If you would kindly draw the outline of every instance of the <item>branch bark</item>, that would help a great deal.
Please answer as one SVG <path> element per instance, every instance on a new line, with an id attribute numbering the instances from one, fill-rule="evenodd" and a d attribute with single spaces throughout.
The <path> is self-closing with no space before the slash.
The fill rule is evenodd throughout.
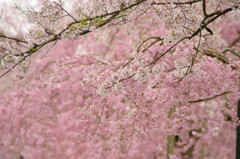
<path id="1" fill-rule="evenodd" d="M 213 99 L 221 96 L 224 95 L 231 93 L 231 91 L 225 91 L 225 92 L 218 94 L 208 98 L 204 98 L 195 100 L 191 100 L 187 102 L 189 103 L 196 103 L 205 101 L 212 100 Z"/>

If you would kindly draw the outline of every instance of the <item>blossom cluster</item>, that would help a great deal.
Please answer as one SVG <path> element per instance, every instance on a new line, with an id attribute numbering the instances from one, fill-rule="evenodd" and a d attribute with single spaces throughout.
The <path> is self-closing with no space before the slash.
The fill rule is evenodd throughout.
<path id="1" fill-rule="evenodd" d="M 106 133 L 103 142 L 111 141 L 113 145 L 119 145 L 117 158 L 123 155 L 131 158 L 149 156 L 155 155 L 161 158 L 167 154 L 169 148 L 166 146 L 172 139 L 176 145 L 175 152 L 175 157 L 184 158 L 193 155 L 197 158 L 203 154 L 198 150 L 204 145 L 204 154 L 208 154 L 212 157 L 227 157 L 231 158 L 234 154 L 230 150 L 231 144 L 226 142 L 226 147 L 221 147 L 222 153 L 218 155 L 220 149 L 211 145 L 215 143 L 228 141 L 229 135 L 232 137 L 232 142 L 234 142 L 234 130 L 238 120 L 235 113 L 236 109 L 235 105 L 238 98 L 238 79 L 239 75 L 236 71 L 232 71 L 231 66 L 224 66 L 218 61 L 208 57 L 205 57 L 197 62 L 192 70 L 191 74 L 186 75 L 182 81 L 178 83 L 182 76 L 178 77 L 181 70 L 182 64 L 187 64 L 193 50 L 182 48 L 173 54 L 166 57 L 152 67 L 148 65 L 153 57 L 149 54 L 133 53 L 133 59 L 115 62 L 105 61 L 93 54 L 86 54 L 63 59 L 58 62 L 52 74 L 45 77 L 44 81 L 53 85 L 74 79 L 84 88 L 89 92 L 83 94 L 94 94 L 94 98 L 100 100 L 98 104 L 89 104 L 85 110 L 91 114 L 95 114 L 94 109 L 98 108 L 102 109 L 99 113 L 100 119 L 96 126 L 100 129 L 86 131 L 90 138 L 102 132 Z M 149 153 L 144 146 L 146 143 L 151 151 Z M 109 153 L 113 151 L 109 148 L 103 151 Z M 120 104 L 115 100 L 120 99 Z M 177 58 L 179 62 L 175 62 Z"/>
<path id="2" fill-rule="evenodd" d="M 28 159 L 62 159 L 120 159 L 124 158 L 137 159 L 191 159 L 223 159 L 234 158 L 235 140 L 235 129 L 239 121 L 236 114 L 237 110 L 236 104 L 239 97 L 239 70 L 240 64 L 238 56 L 239 46 L 239 23 L 234 21 L 240 16 L 236 14 L 223 14 L 228 11 L 240 12 L 236 7 L 240 3 L 236 0 L 214 0 L 210 1 L 196 0 L 192 1 L 170 0 L 102 0 L 76 1 L 71 12 L 65 9 L 62 1 L 53 1 L 43 0 L 41 10 L 21 11 L 28 15 L 34 26 L 25 36 L 23 40 L 12 38 L 0 43 L 0 66 L 5 69 L 22 68 L 24 73 L 29 65 L 29 57 L 52 41 L 55 47 L 44 52 L 48 61 L 47 63 L 33 59 L 36 72 L 40 72 L 40 76 L 31 76 L 29 81 L 23 86 L 18 86 L 7 94 L 0 96 L 0 158 L 7 159 L 23 158 Z M 59 42 L 63 39 L 75 39 L 81 37 L 78 41 L 71 40 Z M 76 44 L 79 44 L 75 52 L 73 51 Z M 211 22 L 215 17 L 218 21 Z"/>

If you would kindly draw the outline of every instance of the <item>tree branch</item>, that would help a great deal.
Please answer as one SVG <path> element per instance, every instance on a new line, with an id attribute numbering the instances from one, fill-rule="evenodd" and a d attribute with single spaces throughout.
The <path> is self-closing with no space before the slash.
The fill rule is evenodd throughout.
<path id="1" fill-rule="evenodd" d="M 7 36 L 2 33 L 0 33 L 0 37 L 3 38 L 13 40 L 17 42 L 19 42 L 23 43 L 28 44 L 26 41 L 15 38 Z"/>
<path id="2" fill-rule="evenodd" d="M 219 60 L 226 64 L 229 64 L 229 62 L 227 58 L 220 53 L 219 53 L 215 51 L 208 50 L 204 50 L 203 53 L 208 56 L 217 58 Z"/>
<path id="3" fill-rule="evenodd" d="M 183 41 L 187 39 L 190 40 L 194 37 L 196 36 L 204 29 L 210 24 L 220 17 L 227 13 L 231 11 L 235 8 L 238 8 L 238 6 L 234 6 L 230 8 L 228 8 L 226 9 L 221 12 L 219 11 L 213 13 L 215 14 L 208 15 L 202 22 L 199 28 L 190 36 L 185 37 L 176 42 L 175 44 L 170 47 L 162 54 L 152 62 L 147 66 L 149 66 L 156 63 L 158 60 L 164 56 L 172 49 L 176 46 Z M 209 18 L 213 16 L 215 15 L 216 15 L 216 16 L 206 22 L 205 21 Z"/>
<path id="4" fill-rule="evenodd" d="M 191 5 L 198 2 L 203 1 L 201 0 L 192 0 L 194 1 L 180 2 L 173 2 L 173 4 L 178 5 Z M 171 4 L 171 2 L 153 2 L 152 5 L 166 5 Z"/>
<path id="5" fill-rule="evenodd" d="M 107 24 L 116 18 L 120 13 L 132 8 L 148 0 L 142 0 L 138 1 L 135 1 L 137 2 L 130 5 L 119 10 L 108 13 L 101 15 L 84 19 L 82 20 L 75 21 L 67 25 L 67 27 L 65 28 L 60 32 L 52 38 L 47 41 L 42 43 L 43 44 L 35 44 L 32 48 L 25 52 L 20 55 L 24 57 L 18 62 L 1 75 L 0 74 L 0 78 L 1 78 L 11 71 L 12 69 L 16 68 L 16 67 L 30 56 L 36 52 L 49 43 L 60 40 L 61 38 L 62 40 L 61 35 L 66 31 L 72 26 L 76 24 L 88 21 L 91 21 L 98 18 L 104 18 L 109 17 L 102 23 L 97 26 L 97 27 L 101 27 Z M 6 38 L 14 40 L 19 42 L 23 42 L 29 44 L 26 42 L 15 38 L 11 38 L 1 34 L 3 38 Z M 92 32 L 88 29 L 78 34 L 79 36 L 84 35 L 90 32 Z"/>
<path id="6" fill-rule="evenodd" d="M 189 102 L 187 103 L 196 103 L 206 101 L 211 100 L 220 96 L 231 93 L 231 91 L 226 91 L 222 93 L 217 95 L 212 96 L 212 97 L 200 99 L 187 101 Z"/>
<path id="7" fill-rule="evenodd" d="M 206 11 L 206 0 L 203 0 L 202 5 L 204 18 L 205 17 L 209 16 L 208 15 Z"/>

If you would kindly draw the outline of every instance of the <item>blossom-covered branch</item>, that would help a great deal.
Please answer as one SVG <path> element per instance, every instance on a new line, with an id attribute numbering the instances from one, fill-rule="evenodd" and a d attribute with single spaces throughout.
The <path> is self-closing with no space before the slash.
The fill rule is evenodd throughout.
<path id="1" fill-rule="evenodd" d="M 239 120 L 236 114 L 236 104 L 239 99 L 239 79 L 240 75 L 239 48 L 239 0 L 233 0 L 122 0 L 88 0 L 88 2 L 77 0 L 72 6 L 72 11 L 68 10 L 62 1 L 53 1 L 43 0 L 41 9 L 37 10 L 31 9 L 26 10 L 19 8 L 21 12 L 28 16 L 33 25 L 24 37 L 12 38 L 4 33 L 1 38 L 0 49 L 0 66 L 2 71 L 13 71 L 25 73 L 30 64 L 30 57 L 48 46 L 44 60 L 31 59 L 31 71 L 33 75 L 25 74 L 26 79 L 12 83 L 7 77 L 0 80 L 7 81 L 5 85 L 0 85 L 0 89 L 7 90 L 0 98 L 0 158 L 9 159 L 17 158 L 36 159 L 48 158 L 87 159 L 118 159 L 122 158 L 137 159 L 183 159 L 234 158 L 235 136 L 235 130 Z M 13 74 L 8 74 L 11 79 Z"/>

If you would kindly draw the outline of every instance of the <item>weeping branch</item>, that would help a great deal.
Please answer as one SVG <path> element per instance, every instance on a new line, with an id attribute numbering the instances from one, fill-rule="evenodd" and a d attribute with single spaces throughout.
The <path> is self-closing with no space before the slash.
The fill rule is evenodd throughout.
<path id="1" fill-rule="evenodd" d="M 24 57 L 2 74 L 0 75 L 0 79 L 1 78 L 7 74 L 25 60 L 29 57 L 35 53 L 43 47 L 49 43 L 57 41 L 61 39 L 62 39 L 62 34 L 66 32 L 71 27 L 76 24 L 80 24 L 84 22 L 94 21 L 95 19 L 102 18 L 106 18 L 104 21 L 96 26 L 97 28 L 102 27 L 109 23 L 115 19 L 116 19 L 118 15 L 127 10 L 139 5 L 148 0 L 140 0 L 128 6 L 124 7 L 119 10 L 114 11 L 110 13 L 108 13 L 93 17 L 89 17 L 85 19 L 80 20 L 76 20 L 76 19 L 72 17 L 74 20 L 74 22 L 70 23 L 61 31 L 57 34 L 52 36 L 54 37 L 40 44 L 36 44 L 28 50 L 18 55 Z M 0 37 L 13 40 L 15 41 L 24 43 L 29 44 L 28 42 L 15 38 L 10 37 L 3 35 L 5 34 L 0 33 Z M 91 32 L 89 27 L 87 30 L 83 30 L 82 32 L 77 35 L 80 36 L 81 36 Z"/>
<path id="2" fill-rule="evenodd" d="M 196 103 L 206 101 L 211 100 L 218 97 L 231 93 L 231 91 L 225 91 L 225 92 L 218 94 L 208 98 L 204 98 L 195 100 L 191 100 L 187 102 L 189 103 Z"/>

